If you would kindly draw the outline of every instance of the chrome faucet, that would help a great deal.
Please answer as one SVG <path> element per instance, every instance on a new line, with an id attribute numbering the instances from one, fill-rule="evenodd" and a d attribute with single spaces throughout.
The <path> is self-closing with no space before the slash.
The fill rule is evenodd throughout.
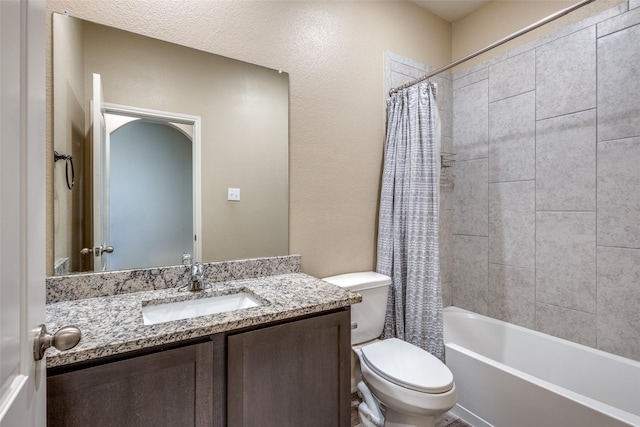
<path id="1" fill-rule="evenodd" d="M 189 286 L 189 291 L 199 291 L 203 290 L 204 279 L 203 266 L 200 262 L 195 262 L 191 264 L 191 278 Z"/>

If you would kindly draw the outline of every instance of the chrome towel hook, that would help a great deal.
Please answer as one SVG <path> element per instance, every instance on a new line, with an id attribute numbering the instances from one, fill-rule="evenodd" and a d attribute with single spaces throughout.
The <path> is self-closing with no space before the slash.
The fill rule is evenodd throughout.
<path id="1" fill-rule="evenodd" d="M 69 190 L 72 190 L 75 184 L 75 174 L 72 157 L 73 156 L 69 155 L 61 154 L 54 150 L 54 162 L 57 162 L 59 160 L 65 160 L 65 169 L 66 183 Z M 69 174 L 69 165 L 71 170 L 71 180 Z"/>

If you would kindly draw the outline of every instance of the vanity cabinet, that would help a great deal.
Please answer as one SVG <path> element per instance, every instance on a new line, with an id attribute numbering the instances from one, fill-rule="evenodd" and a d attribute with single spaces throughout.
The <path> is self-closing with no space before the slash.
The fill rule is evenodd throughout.
<path id="1" fill-rule="evenodd" d="M 213 354 L 214 343 L 209 341 L 108 363 L 51 376 L 47 380 L 47 427 L 90 426 L 94 427 L 175 426 L 213 426 L 214 374 Z"/>
<path id="2" fill-rule="evenodd" d="M 47 387 L 47 427 L 100 427 L 175 426 L 252 427 L 346 427 L 350 426 L 350 318 L 348 309 L 285 322 L 213 335 L 195 342 L 179 343 L 171 347 L 146 350 L 133 357 L 112 356 L 102 361 L 88 362 L 84 365 L 55 368 L 48 370 Z"/>

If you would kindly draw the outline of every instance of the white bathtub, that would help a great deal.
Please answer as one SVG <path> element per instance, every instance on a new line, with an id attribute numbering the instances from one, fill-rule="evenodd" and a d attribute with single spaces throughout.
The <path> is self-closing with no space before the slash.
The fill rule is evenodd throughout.
<path id="1" fill-rule="evenodd" d="M 621 357 L 484 316 L 454 307 L 444 309 L 444 334 L 446 350 L 446 363 L 452 372 L 458 392 L 458 404 L 451 412 L 476 427 L 494 426 L 499 427 L 581 427 L 640 426 L 640 362 Z"/>

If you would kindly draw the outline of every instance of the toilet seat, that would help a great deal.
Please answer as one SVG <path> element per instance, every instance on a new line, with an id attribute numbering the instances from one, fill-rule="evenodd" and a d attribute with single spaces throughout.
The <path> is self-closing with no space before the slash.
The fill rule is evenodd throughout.
<path id="1" fill-rule="evenodd" d="M 390 338 L 367 345 L 361 348 L 362 359 L 372 371 L 381 377 L 397 385 L 420 392 L 432 394 L 445 393 L 453 388 L 453 376 L 451 372 L 439 359 L 422 349 L 409 343 L 396 338 Z"/>

